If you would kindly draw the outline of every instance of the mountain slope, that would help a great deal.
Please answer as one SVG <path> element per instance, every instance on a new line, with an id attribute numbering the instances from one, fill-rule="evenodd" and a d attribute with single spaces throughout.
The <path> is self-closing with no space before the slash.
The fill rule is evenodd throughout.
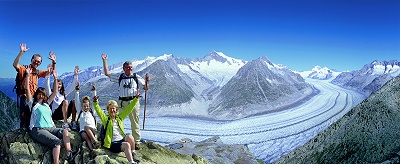
<path id="1" fill-rule="evenodd" d="M 191 79 L 187 75 L 180 71 L 175 60 L 171 59 L 166 61 L 162 60 L 158 60 L 138 74 L 146 74 L 143 72 L 147 72 L 151 77 L 149 84 L 151 88 L 151 94 L 148 95 L 148 99 L 150 99 L 153 101 L 149 101 L 149 105 L 151 105 L 154 107 L 175 105 L 185 103 L 191 100 L 195 96 L 190 86 L 185 83 L 185 79 Z"/>
<path id="2" fill-rule="evenodd" d="M 16 104 L 17 103 L 12 100 L 6 95 L 1 91 L 0 92 L 0 106 L 1 104 L 0 111 L 0 116 L 1 120 L 0 125 L 0 132 L 4 132 L 12 130 L 19 128 L 19 122 L 20 124 L 19 117 L 19 108 L 17 108 Z"/>
<path id="3" fill-rule="evenodd" d="M 313 91 L 312 87 L 306 83 L 300 75 L 293 72 L 287 68 L 279 65 L 274 64 L 265 57 L 261 57 L 246 64 L 246 65 L 239 69 L 238 73 L 225 85 L 222 88 L 216 99 L 209 109 L 210 115 L 220 117 L 225 115 L 228 118 L 235 119 L 259 113 L 268 112 L 275 110 L 284 108 L 305 98 L 314 92 Z"/>
<path id="4" fill-rule="evenodd" d="M 399 76 L 387 82 L 387 83 L 381 88 L 355 107 L 343 117 L 329 127 L 329 128 L 322 132 L 302 146 L 295 149 L 295 150 L 279 159 L 276 163 L 379 163 L 391 157 L 391 155 L 399 150 L 400 140 L 399 136 L 400 126 L 400 94 L 400 78 Z"/>
<path id="5" fill-rule="evenodd" d="M 372 63 L 364 65 L 362 69 L 348 72 L 344 72 L 337 76 L 332 82 L 332 83 L 346 88 L 355 90 L 360 92 L 368 96 L 373 92 L 380 88 L 384 84 L 389 80 L 399 75 L 400 73 L 400 63 L 396 60 L 389 61 L 381 61 L 383 62 L 373 61 Z"/>

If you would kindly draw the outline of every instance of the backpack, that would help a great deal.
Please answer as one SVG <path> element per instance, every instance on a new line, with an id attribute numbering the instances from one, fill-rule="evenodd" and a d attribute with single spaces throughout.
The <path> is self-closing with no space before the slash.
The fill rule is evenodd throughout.
<path id="1" fill-rule="evenodd" d="M 99 137 L 102 144 L 103 146 L 104 144 L 104 140 L 106 133 L 107 127 L 110 120 L 110 118 L 108 115 L 108 119 L 105 126 L 103 125 L 101 126 L 100 131 Z"/>
<path id="2" fill-rule="evenodd" d="M 135 81 L 137 85 L 137 90 L 139 87 L 138 80 L 135 72 L 134 74 L 133 72 L 133 76 L 128 77 L 124 76 L 126 77 L 123 77 L 123 73 L 121 73 L 119 77 L 119 81 L 118 79 L 119 83 L 120 86 L 120 84 L 122 79 L 128 79 L 133 78 Z"/>
<path id="3" fill-rule="evenodd" d="M 12 91 L 13 93 L 15 90 L 17 97 L 17 106 L 19 109 L 20 102 L 19 104 L 20 98 L 19 100 L 19 95 L 25 94 L 25 90 L 22 88 L 23 82 L 25 78 L 25 73 L 22 77 L 22 79 L 19 79 L 20 74 L 21 73 L 17 72 L 15 80 L 15 85 Z M 37 76 L 39 74 L 39 70 L 37 69 L 36 68 L 36 72 Z M 22 65 L 26 68 L 29 66 L 27 65 Z"/>

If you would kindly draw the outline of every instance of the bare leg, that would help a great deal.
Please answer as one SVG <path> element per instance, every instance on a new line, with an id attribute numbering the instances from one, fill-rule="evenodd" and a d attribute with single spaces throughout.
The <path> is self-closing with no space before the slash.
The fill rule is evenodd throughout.
<path id="1" fill-rule="evenodd" d="M 93 146 L 92 143 L 87 134 L 87 132 L 85 129 L 85 133 L 81 133 L 82 135 L 81 134 L 82 139 L 86 141 L 90 150 L 92 151 L 93 150 Z"/>
<path id="2" fill-rule="evenodd" d="M 76 111 L 77 113 L 75 105 L 75 100 L 71 100 L 70 103 L 70 104 L 72 108 L 72 121 L 76 121 Z"/>
<path id="3" fill-rule="evenodd" d="M 61 146 L 59 145 L 56 146 L 52 149 L 53 161 L 54 164 L 59 164 L 59 159 Z"/>
<path id="4" fill-rule="evenodd" d="M 63 139 L 62 139 L 64 143 L 64 147 L 65 147 L 67 153 L 71 150 L 70 139 L 68 131 L 69 130 L 63 129 Z"/>
<path id="5" fill-rule="evenodd" d="M 88 127 L 90 126 L 85 126 L 84 129 L 87 134 L 87 135 L 91 141 L 97 141 L 97 140 L 93 133 L 92 128 Z"/>
<path id="6" fill-rule="evenodd" d="M 121 149 L 122 147 L 122 151 L 124 151 L 127 159 L 129 162 L 133 161 L 133 159 L 131 151 L 130 144 L 127 142 L 122 142 Z"/>
<path id="7" fill-rule="evenodd" d="M 135 150 L 135 141 L 133 136 L 131 135 L 127 135 L 125 139 L 125 141 L 129 143 L 130 145 L 131 150 Z"/>
<path id="8" fill-rule="evenodd" d="M 68 112 L 67 114 L 68 110 L 68 101 L 67 100 L 63 100 L 63 101 L 62 105 L 63 103 L 62 109 L 63 115 L 63 119 L 64 123 L 67 123 L 67 116 Z"/>

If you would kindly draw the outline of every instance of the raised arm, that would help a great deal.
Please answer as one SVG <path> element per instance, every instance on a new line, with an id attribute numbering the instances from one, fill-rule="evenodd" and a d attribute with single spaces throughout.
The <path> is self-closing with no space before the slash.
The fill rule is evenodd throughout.
<path id="1" fill-rule="evenodd" d="M 30 75 L 32 71 L 31 67 L 29 65 L 26 70 L 26 74 L 25 77 L 26 75 L 25 85 L 24 89 L 25 87 L 26 98 L 26 102 L 30 102 L 32 100 L 32 96 L 30 92 L 29 87 Z"/>
<path id="2" fill-rule="evenodd" d="M 56 71 L 54 69 L 52 73 L 54 78 L 53 87 L 53 91 L 50 96 L 49 95 L 48 102 L 49 104 L 53 101 L 55 97 L 58 92 L 58 84 L 57 79 L 58 75 Z"/>
<path id="3" fill-rule="evenodd" d="M 76 82 L 75 89 L 76 93 L 75 91 L 75 96 L 74 100 L 75 98 L 75 103 L 76 111 L 77 113 L 81 113 L 79 112 L 83 109 L 82 108 L 79 96 L 80 85 L 79 82 Z"/>
<path id="4" fill-rule="evenodd" d="M 50 51 L 49 54 L 49 58 L 52 62 L 53 71 L 54 70 L 56 70 L 56 54 L 54 52 Z"/>
<path id="5" fill-rule="evenodd" d="M 108 69 L 107 61 L 108 57 L 106 54 L 102 53 L 102 58 L 103 64 L 104 74 L 109 77 L 110 73 Z"/>
<path id="6" fill-rule="evenodd" d="M 93 99 L 93 103 L 94 109 L 102 122 L 103 126 L 106 122 L 108 117 L 107 116 L 102 110 L 99 105 L 98 100 L 98 96 L 94 96 Z"/>
<path id="7" fill-rule="evenodd" d="M 140 90 L 138 90 L 136 94 L 136 97 L 131 101 L 129 105 L 124 108 L 124 110 L 123 110 L 119 113 L 117 114 L 119 115 L 121 119 L 123 119 L 129 115 L 133 110 L 136 104 L 139 103 L 139 99 L 138 99 L 140 96 Z"/>
<path id="8" fill-rule="evenodd" d="M 96 97 L 97 99 L 97 94 L 96 90 L 95 83 L 91 83 L 91 97 Z M 91 103 L 91 108 L 94 109 L 94 105 L 95 104 Z M 97 112 L 92 113 L 95 115 L 93 116 L 97 116 Z"/>
<path id="9" fill-rule="evenodd" d="M 65 94 L 66 96 L 74 90 L 76 86 L 75 84 L 78 83 L 79 66 L 75 66 L 74 71 L 74 78 L 72 83 L 66 87 L 65 92 Z"/>
<path id="10" fill-rule="evenodd" d="M 50 81 L 50 76 L 53 71 L 52 65 L 49 64 L 47 68 L 46 74 L 47 73 L 44 80 L 44 87 L 46 91 L 47 94 L 50 95 L 51 95 L 52 91 L 51 92 Z"/>
<path id="11" fill-rule="evenodd" d="M 29 48 L 27 48 L 25 43 L 21 43 L 20 46 L 20 51 L 16 58 L 15 59 L 13 63 L 13 67 L 18 71 L 18 70 L 21 65 L 19 63 L 22 56 L 28 49 L 29 51 Z"/>

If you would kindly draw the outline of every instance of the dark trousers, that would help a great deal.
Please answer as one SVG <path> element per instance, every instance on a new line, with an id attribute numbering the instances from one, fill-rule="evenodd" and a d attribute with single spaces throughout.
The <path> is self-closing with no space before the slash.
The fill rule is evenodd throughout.
<path id="1" fill-rule="evenodd" d="M 23 96 L 19 97 L 20 101 L 19 102 L 19 108 L 20 124 L 20 128 L 23 128 L 25 124 L 25 121 L 23 116 L 24 110 L 27 105 L 26 101 L 26 97 L 25 95 L 21 95 Z M 28 122 L 27 124 L 29 124 Z"/>

